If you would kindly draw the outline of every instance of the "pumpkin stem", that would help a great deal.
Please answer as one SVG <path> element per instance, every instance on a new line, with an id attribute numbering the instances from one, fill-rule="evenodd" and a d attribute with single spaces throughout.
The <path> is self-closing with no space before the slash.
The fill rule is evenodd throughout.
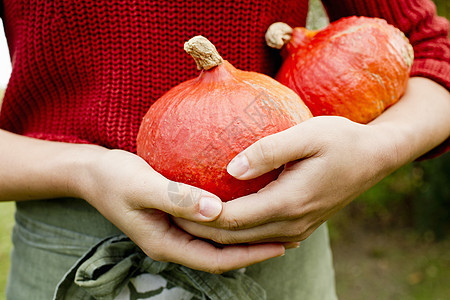
<path id="1" fill-rule="evenodd" d="M 223 59 L 219 54 L 216 48 L 209 40 L 202 36 L 196 36 L 187 41 L 184 45 L 184 49 L 187 53 L 191 55 L 195 61 L 199 70 L 208 70 L 214 67 L 218 66 L 223 63 Z"/>
<path id="2" fill-rule="evenodd" d="M 265 36 L 266 42 L 268 46 L 273 48 L 280 49 L 291 40 L 291 38 L 293 30 L 290 26 L 285 23 L 281 22 L 276 22 L 269 26 L 268 30 L 266 32 Z"/>

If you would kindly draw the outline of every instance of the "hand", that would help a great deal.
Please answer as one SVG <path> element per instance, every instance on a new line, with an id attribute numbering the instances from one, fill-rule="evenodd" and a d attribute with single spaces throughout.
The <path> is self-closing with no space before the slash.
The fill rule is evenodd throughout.
<path id="1" fill-rule="evenodd" d="M 93 164 L 84 175 L 82 197 L 88 201 L 129 237 L 150 257 L 159 261 L 168 261 L 178 263 L 196 269 L 213 273 L 221 273 L 229 270 L 244 267 L 274 257 L 282 255 L 285 249 L 281 243 L 269 243 L 257 245 L 237 245 L 218 248 L 207 242 L 196 238 L 179 229 L 171 223 L 168 214 L 197 222 L 205 222 L 213 220 L 220 214 L 222 207 L 220 199 L 209 193 L 185 184 L 176 183 L 165 178 L 152 169 L 146 162 L 139 157 L 128 152 L 117 150 L 107 150 L 92 158 Z"/>
<path id="2" fill-rule="evenodd" d="M 294 242 L 304 240 L 320 225 L 357 196 L 375 184 L 393 169 L 388 168 L 396 158 L 396 151 L 386 143 L 382 143 L 383 137 L 381 132 L 377 132 L 376 127 L 358 124 L 341 117 L 317 117 L 282 132 L 261 139 L 239 154 L 228 166 L 229 173 L 238 179 L 245 180 L 253 178 L 284 165 L 284 169 L 277 180 L 256 193 L 223 204 L 223 212 L 215 221 L 203 224 L 188 221 L 181 218 L 175 218 L 176 224 L 191 234 L 210 239 L 222 244 L 273 242 Z"/>
<path id="3" fill-rule="evenodd" d="M 280 133 L 266 137 L 255 143 L 241 153 L 229 166 L 229 172 L 237 178 L 243 180 L 253 178 L 285 164 L 284 170 L 278 179 L 257 193 L 223 204 L 223 212 L 215 221 L 203 224 L 194 223 L 179 218 L 175 220 L 180 227 L 194 235 L 210 239 L 223 244 L 248 242 L 283 241 L 297 241 L 304 240 L 321 224 L 353 199 L 399 167 L 413 160 L 442 143 L 450 138 L 450 93 L 442 86 L 426 78 L 414 77 L 409 80 L 406 92 L 399 101 L 366 126 L 338 117 L 316 117 Z"/>

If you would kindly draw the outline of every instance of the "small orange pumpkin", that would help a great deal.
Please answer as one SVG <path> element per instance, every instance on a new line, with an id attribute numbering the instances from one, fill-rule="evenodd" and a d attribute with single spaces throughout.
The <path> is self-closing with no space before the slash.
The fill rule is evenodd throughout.
<path id="1" fill-rule="evenodd" d="M 381 19 L 362 17 L 349 17 L 338 20 L 320 31 L 311 31 L 305 28 L 291 28 L 283 23 L 273 23 L 266 33 L 266 41 L 269 46 L 280 49 L 284 46 L 282 54 L 284 58 L 283 64 L 275 78 L 298 93 L 315 116 L 324 115 L 335 115 L 342 116 L 359 123 L 367 123 L 377 117 L 387 108 L 398 101 L 405 91 L 413 59 L 413 50 L 404 34 L 399 30 Z"/>
<path id="2" fill-rule="evenodd" d="M 150 107 L 141 124 L 137 139 L 137 153 L 149 163 L 155 170 L 171 180 L 192 185 L 213 193 L 226 201 L 255 192 L 277 178 L 282 169 L 275 170 L 252 180 L 237 180 L 227 173 L 226 168 L 229 162 L 239 153 L 259 139 L 286 129 L 312 117 L 310 111 L 295 92 L 266 75 L 238 70 L 221 58 L 213 44 L 203 37 L 195 37 L 185 44 L 185 50 L 194 58 L 201 73 L 198 78 L 188 80 L 171 89 Z"/>

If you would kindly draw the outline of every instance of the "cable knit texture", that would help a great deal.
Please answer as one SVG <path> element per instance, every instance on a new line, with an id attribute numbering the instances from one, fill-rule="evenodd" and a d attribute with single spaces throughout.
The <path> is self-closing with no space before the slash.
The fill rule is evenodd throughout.
<path id="1" fill-rule="evenodd" d="M 69 142 L 100 144 L 109 148 L 118 148 L 136 152 L 136 137 L 141 119 L 152 103 L 174 85 L 199 75 L 194 63 L 183 51 L 183 42 L 195 35 L 202 34 L 214 43 L 223 57 L 239 68 L 274 75 L 280 64 L 279 54 L 265 46 L 264 37 L 265 30 L 273 22 L 282 21 L 294 26 L 304 26 L 308 7 L 307 1 L 291 0 L 254 1 L 247 0 L 239 1 L 146 1 L 124 0 L 120 1 L 88 0 L 4 0 L 0 9 L 12 59 L 13 70 L 0 113 L 0 128 L 36 138 Z M 345 0 L 334 1 L 328 0 L 324 3 L 332 20 L 349 15 L 362 15 L 383 17 L 406 33 L 415 48 L 416 60 L 411 74 L 429 77 L 450 89 L 448 23 L 445 19 L 436 17 L 434 4 L 429 0 L 369 1 Z"/>

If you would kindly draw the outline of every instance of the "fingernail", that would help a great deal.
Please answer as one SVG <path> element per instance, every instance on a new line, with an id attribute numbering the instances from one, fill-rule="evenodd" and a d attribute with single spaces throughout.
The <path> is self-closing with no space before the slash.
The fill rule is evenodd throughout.
<path id="1" fill-rule="evenodd" d="M 205 196 L 204 196 L 200 199 L 199 204 L 199 206 L 200 214 L 208 218 L 213 218 L 217 216 L 221 213 L 222 209 L 222 203 L 217 199 L 211 197 Z"/>
<path id="2" fill-rule="evenodd" d="M 286 250 L 287 249 L 291 249 L 298 248 L 300 246 L 300 242 L 285 242 L 287 243 L 283 243 L 283 244 Z"/>
<path id="3" fill-rule="evenodd" d="M 231 176 L 235 177 L 239 177 L 245 174 L 249 169 L 249 162 L 247 158 L 244 154 L 240 153 L 229 163 L 227 167 L 227 171 Z"/>

